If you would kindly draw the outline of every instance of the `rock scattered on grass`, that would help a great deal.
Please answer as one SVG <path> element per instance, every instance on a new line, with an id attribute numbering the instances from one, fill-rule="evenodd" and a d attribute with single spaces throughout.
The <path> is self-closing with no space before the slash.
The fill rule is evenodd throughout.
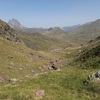
<path id="1" fill-rule="evenodd" d="M 88 76 L 86 80 L 83 81 L 83 84 L 86 85 L 87 85 L 91 82 L 96 81 L 100 82 L 100 70 L 98 71 L 97 72 L 92 74 Z"/>
<path id="2" fill-rule="evenodd" d="M 43 90 L 39 90 L 36 92 L 36 96 L 41 97 L 45 95 L 45 91 Z"/>
<path id="3" fill-rule="evenodd" d="M 1 76 L 0 77 L 0 83 L 3 83 L 5 80 L 5 78 Z"/>

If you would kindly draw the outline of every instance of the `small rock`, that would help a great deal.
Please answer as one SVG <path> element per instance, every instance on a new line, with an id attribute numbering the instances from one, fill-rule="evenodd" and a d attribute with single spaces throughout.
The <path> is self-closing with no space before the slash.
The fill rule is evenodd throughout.
<path id="1" fill-rule="evenodd" d="M 45 95 L 45 91 L 43 90 L 38 90 L 36 93 L 37 96 L 40 97 L 44 96 Z"/>
<path id="2" fill-rule="evenodd" d="M 33 73 L 36 71 L 32 70 L 30 71 Z"/>
<path id="3" fill-rule="evenodd" d="M 35 77 L 39 75 L 38 73 L 34 75 Z"/>
<path id="4" fill-rule="evenodd" d="M 82 50 L 79 50 L 80 53 Z"/>
<path id="5" fill-rule="evenodd" d="M 20 82 L 22 82 L 21 78 L 19 81 Z"/>
<path id="6" fill-rule="evenodd" d="M 43 72 L 45 70 L 40 70 Z"/>
<path id="7" fill-rule="evenodd" d="M 83 83 L 84 85 L 88 85 L 90 81 L 88 80 L 84 80 Z"/>
<path id="8" fill-rule="evenodd" d="M 70 54 L 70 52 L 66 53 L 69 54 Z"/>
<path id="9" fill-rule="evenodd" d="M 17 80 L 18 79 L 14 78 L 10 80 L 13 82 L 17 82 Z"/>
<path id="10" fill-rule="evenodd" d="M 53 61 L 52 61 L 49 63 L 53 64 Z"/>
<path id="11" fill-rule="evenodd" d="M 57 67 L 53 65 L 51 67 L 55 70 L 57 70 Z"/>
<path id="12" fill-rule="evenodd" d="M 50 67 L 48 67 L 48 70 L 52 70 L 52 68 Z"/>
<path id="13" fill-rule="evenodd" d="M 20 68 L 20 72 L 22 69 L 23 68 Z"/>
<path id="14" fill-rule="evenodd" d="M 85 66 L 81 69 L 86 69 L 88 67 Z"/>
<path id="15" fill-rule="evenodd" d="M 28 78 L 30 76 L 27 75 L 24 77 Z"/>
<path id="16" fill-rule="evenodd" d="M 97 78 L 100 78 L 100 71 L 97 71 L 95 74 L 96 79 Z"/>
<path id="17" fill-rule="evenodd" d="M 30 52 L 30 55 L 34 55 L 34 53 Z"/>
<path id="18" fill-rule="evenodd" d="M 3 83 L 5 80 L 5 78 L 1 76 L 0 77 L 0 83 Z"/>
<path id="19" fill-rule="evenodd" d="M 13 58 L 13 56 L 8 56 L 8 58 Z"/>

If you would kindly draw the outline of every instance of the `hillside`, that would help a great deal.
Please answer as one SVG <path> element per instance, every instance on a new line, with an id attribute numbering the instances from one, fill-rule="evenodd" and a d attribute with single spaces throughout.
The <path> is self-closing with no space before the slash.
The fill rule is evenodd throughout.
<path id="1" fill-rule="evenodd" d="M 89 41 L 94 39 L 99 36 L 100 36 L 100 20 L 99 19 L 93 22 L 90 22 L 82 25 L 76 30 L 72 32 L 69 33 L 69 36 L 68 34 L 66 38 L 69 39 L 74 42 L 80 43 L 84 43 L 89 42 Z"/>
<path id="2" fill-rule="evenodd" d="M 86 69 L 82 70 L 82 69 L 76 67 L 76 65 L 73 66 L 69 64 L 65 65 L 64 66 L 62 62 L 61 65 L 63 65 L 61 69 L 56 71 L 55 70 L 49 71 L 48 72 L 47 66 L 48 64 L 51 60 L 46 59 L 48 58 L 54 60 L 55 60 L 54 53 L 53 55 L 47 54 L 49 53 L 37 52 L 32 50 L 26 47 L 25 45 L 21 44 L 17 44 L 0 37 L 0 47 L 2 47 L 2 49 L 0 49 L 1 54 L 0 61 L 1 66 L 0 67 L 0 80 L 3 76 L 3 78 L 6 78 L 7 82 L 5 83 L 0 83 L 0 99 L 2 100 L 6 99 L 7 100 L 11 99 L 15 100 L 19 99 L 24 100 L 64 100 L 89 100 L 99 100 L 100 98 L 100 91 L 99 93 L 100 88 L 100 84 L 98 83 L 92 84 L 92 83 L 87 86 L 84 86 L 83 83 L 84 79 L 90 74 L 96 71 L 95 69 Z M 69 59 L 73 57 L 73 52 L 77 53 L 76 52 L 78 48 L 77 47 L 75 48 L 64 48 L 66 49 L 62 50 L 64 52 L 65 50 L 67 58 L 68 59 Z M 62 58 L 66 60 L 64 61 L 68 63 L 66 59 L 64 58 Z M 59 66 L 59 60 L 57 63 L 58 63 Z M 5 45 L 5 47 L 3 46 L 1 45 Z M 66 53 L 69 52 L 70 50 L 70 53 Z M 99 39 L 98 37 L 97 41 Z M 45 54 L 45 59 L 44 57 Z"/>
<path id="3" fill-rule="evenodd" d="M 72 25 L 74 26 L 69 26 L 63 27 L 63 30 L 66 32 L 73 32 L 77 30 L 81 25 Z"/>
<path id="4" fill-rule="evenodd" d="M 76 59 L 77 62 L 80 62 L 81 67 L 88 68 L 100 68 L 100 36 L 98 37 L 94 40 L 90 41 L 87 45 L 80 49 L 81 51 L 79 54 L 79 55 Z"/>
<path id="5" fill-rule="evenodd" d="M 37 51 L 27 47 L 24 43 L 25 42 L 19 39 L 22 42 L 15 41 L 17 35 L 14 33 L 18 33 L 16 32 L 8 25 L 5 22 L 1 21 L 0 22 L 0 34 L 1 32 L 0 37 L 0 76 L 4 77 L 8 80 L 12 78 L 23 78 L 28 77 L 32 75 L 34 76 L 36 73 L 40 73 L 40 72 L 48 70 L 48 66 L 46 68 L 42 67 L 46 65 L 51 65 L 50 64 L 51 59 L 52 61 L 58 58 L 58 56 L 54 56 L 50 53 L 46 53 L 41 50 L 39 51 Z M 38 35 L 37 33 L 36 37 Z M 7 39 L 5 38 L 6 36 L 7 38 Z"/>
<path id="6" fill-rule="evenodd" d="M 47 32 L 42 34 L 38 33 L 32 33 L 24 32 L 16 30 L 16 31 L 9 27 L 9 28 L 6 32 L 5 24 L 8 28 L 8 26 L 5 22 L 1 21 L 1 26 L 2 26 L 1 30 L 0 39 L 0 100 L 53 100 L 100 100 L 100 77 L 97 78 L 97 80 L 89 81 L 88 85 L 84 85 L 84 81 L 86 80 L 88 76 L 95 75 L 92 73 L 96 73 L 99 69 L 100 71 L 100 37 L 99 37 L 94 40 L 89 41 L 87 45 L 82 45 L 80 46 L 74 43 L 68 42 L 68 40 L 66 40 L 67 33 L 58 28 L 50 28 Z M 11 36 L 13 33 L 14 36 L 16 32 L 17 33 L 22 42 L 19 42 L 13 41 L 16 38 Z M 11 39 L 11 40 L 4 38 L 7 36 L 12 37 Z M 12 34 L 9 33 L 10 32 L 12 32 Z"/>
<path id="7" fill-rule="evenodd" d="M 21 42 L 21 41 L 16 32 L 5 22 L 1 20 L 0 21 L 0 36 L 4 37 L 5 38 L 10 41 Z"/>
<path id="8" fill-rule="evenodd" d="M 54 49 L 63 49 L 61 48 L 65 47 L 69 45 L 70 46 L 74 45 L 72 43 L 68 42 L 63 39 L 64 37 L 62 36 L 66 35 L 61 32 L 63 31 L 60 31 L 60 32 L 53 35 L 53 32 L 49 33 L 51 34 L 45 33 L 47 34 L 43 33 L 44 34 L 37 33 L 33 33 L 18 31 L 17 29 L 16 33 L 17 32 L 19 36 L 24 42 L 26 46 L 32 49 L 40 51 L 50 51 Z M 61 36 L 63 37 L 60 37 Z"/>
<path id="9" fill-rule="evenodd" d="M 48 31 L 47 31 L 41 34 L 48 36 L 46 37 L 49 37 L 54 39 L 58 39 L 60 41 L 66 41 L 65 38 L 67 34 L 67 32 L 66 32 L 62 29 L 58 27 L 53 27 L 55 28 L 49 28 Z"/>
<path id="10" fill-rule="evenodd" d="M 17 43 L 17 45 L 14 41 L 14 43 L 5 39 L 1 37 L 0 38 L 0 56 L 1 54 L 0 59 L 0 75 L 6 77 L 7 79 L 10 78 L 14 78 L 14 77 L 18 78 L 23 77 L 23 78 L 28 75 L 29 76 L 33 74 L 34 74 L 34 72 L 40 70 L 37 68 L 42 68 L 40 71 L 40 73 L 42 69 L 45 69 L 41 67 L 43 67 L 43 65 L 48 64 L 49 64 L 52 57 L 52 60 L 55 59 L 51 54 L 47 53 L 34 51 L 28 48 L 23 44 Z M 34 71 L 33 73 L 32 70 L 34 70 Z M 47 66 L 46 70 L 48 68 Z"/>

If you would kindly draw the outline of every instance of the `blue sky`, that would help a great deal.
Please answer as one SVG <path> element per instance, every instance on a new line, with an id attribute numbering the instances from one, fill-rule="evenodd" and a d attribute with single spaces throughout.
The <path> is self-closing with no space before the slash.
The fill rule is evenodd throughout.
<path id="1" fill-rule="evenodd" d="M 14 18 L 20 21 L 22 25 L 26 26 L 27 27 L 53 27 L 57 26 L 61 27 L 65 26 L 69 26 L 78 24 L 82 24 L 86 22 L 93 21 L 100 18 L 100 0 L 0 0 L 0 19 L 4 20 L 4 21 L 8 22 L 8 20 Z"/>

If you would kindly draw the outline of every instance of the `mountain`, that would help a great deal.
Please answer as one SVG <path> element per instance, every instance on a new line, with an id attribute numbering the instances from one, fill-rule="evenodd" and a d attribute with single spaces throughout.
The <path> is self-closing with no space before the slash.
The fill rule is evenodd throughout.
<path id="1" fill-rule="evenodd" d="M 73 25 L 75 26 L 71 26 L 63 27 L 63 30 L 66 32 L 72 32 L 78 29 L 81 25 Z"/>
<path id="2" fill-rule="evenodd" d="M 22 25 L 21 24 L 19 21 L 13 18 L 9 20 L 8 25 L 14 29 L 23 29 L 26 28 Z"/>
<path id="3" fill-rule="evenodd" d="M 58 27 L 52 27 L 54 28 L 49 28 L 48 30 L 43 33 L 42 34 L 46 36 L 51 38 L 60 40 L 61 41 L 66 41 L 65 36 L 66 38 L 67 32 L 65 32 L 62 28 Z"/>
<path id="4" fill-rule="evenodd" d="M 20 30 L 26 32 L 36 32 L 40 33 L 46 30 L 45 28 L 34 28 L 36 27 L 32 28 L 28 28 L 24 26 L 16 19 L 12 18 L 13 19 L 10 19 L 8 23 L 10 27 L 12 27 L 14 29 Z"/>
<path id="5" fill-rule="evenodd" d="M 8 24 L 14 29 L 15 29 L 16 33 L 18 33 L 19 36 L 28 48 L 29 48 L 40 51 L 41 50 L 45 51 L 53 49 L 58 48 L 64 47 L 66 45 L 71 43 L 64 42 L 67 41 L 63 38 L 66 36 L 66 32 L 62 29 L 58 27 L 48 28 L 50 29 L 42 28 L 27 28 L 22 25 L 21 24 L 20 22 L 15 19 L 11 19 L 13 20 L 9 20 Z"/>
<path id="6" fill-rule="evenodd" d="M 0 36 L 1 36 L 7 39 L 8 40 L 17 42 L 21 42 L 21 41 L 16 32 L 5 22 L 1 20 L 0 21 Z"/>
<path id="7" fill-rule="evenodd" d="M 100 32 L 100 19 L 97 20 L 93 22 L 86 23 L 82 25 L 75 31 L 74 32 L 74 33 L 81 34 L 86 34 L 84 35 L 89 34 L 91 34 L 95 32 Z"/>
<path id="8" fill-rule="evenodd" d="M 81 43 L 85 43 L 89 42 L 89 41 L 94 39 L 99 36 L 100 36 L 100 19 L 97 20 L 93 22 L 90 22 L 82 25 L 76 30 L 72 32 L 71 31 L 67 37 L 67 39 L 69 39 L 74 42 Z"/>

